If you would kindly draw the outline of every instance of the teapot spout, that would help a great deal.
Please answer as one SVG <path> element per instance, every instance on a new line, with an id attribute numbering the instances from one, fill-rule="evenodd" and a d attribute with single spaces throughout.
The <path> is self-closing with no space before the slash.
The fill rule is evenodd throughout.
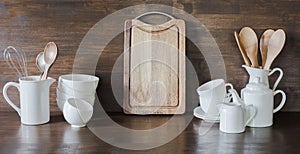
<path id="1" fill-rule="evenodd" d="M 231 95 L 232 95 L 233 101 L 235 103 L 241 104 L 244 108 L 245 106 L 244 101 L 240 98 L 236 90 L 234 89 L 230 89 L 228 90 Z"/>

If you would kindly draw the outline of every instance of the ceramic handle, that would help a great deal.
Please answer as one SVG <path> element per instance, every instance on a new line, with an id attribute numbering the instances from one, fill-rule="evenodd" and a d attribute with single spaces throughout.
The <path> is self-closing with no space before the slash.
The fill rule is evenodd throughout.
<path id="1" fill-rule="evenodd" d="M 249 122 L 253 119 L 256 114 L 257 111 L 255 107 L 251 104 L 251 105 L 246 106 L 246 113 L 249 113 L 249 117 L 246 121 L 245 125 L 244 126 L 248 125 Z"/>
<path id="2" fill-rule="evenodd" d="M 140 15 L 135 18 L 136 19 L 140 18 L 147 15 L 154 14 L 158 14 L 166 16 L 170 18 L 171 19 L 176 19 L 174 17 L 168 14 L 162 12 L 154 11 L 150 11 L 152 12 L 147 12 Z"/>
<path id="3" fill-rule="evenodd" d="M 225 98 L 224 102 L 227 103 L 229 103 L 232 98 L 232 97 L 231 93 L 227 93 L 225 97 Z"/>
<path id="4" fill-rule="evenodd" d="M 279 76 L 275 82 L 273 86 L 273 91 L 275 91 L 277 87 L 283 76 L 283 72 L 282 69 L 278 68 L 275 68 L 267 75 L 270 76 L 277 71 L 280 73 Z"/>
<path id="5" fill-rule="evenodd" d="M 20 108 L 15 105 L 9 98 L 7 94 L 7 92 L 8 88 L 12 86 L 17 88 L 19 91 L 20 93 L 20 88 L 19 83 L 11 82 L 7 82 L 9 83 L 6 83 L 3 89 L 3 95 L 8 104 L 12 106 L 14 110 L 15 109 L 19 115 L 20 117 L 21 115 Z"/>
<path id="6" fill-rule="evenodd" d="M 233 90 L 233 85 L 230 83 L 225 83 L 225 87 L 229 86 L 231 90 L 232 88 Z"/>
<path id="7" fill-rule="evenodd" d="M 279 111 L 284 105 L 286 100 L 286 94 L 281 90 L 276 90 L 273 95 L 275 96 L 276 94 L 281 93 L 282 97 L 282 99 L 279 105 L 278 104 L 278 108 L 277 106 L 273 111 L 273 113 L 275 113 Z"/>
<path id="8" fill-rule="evenodd" d="M 225 100 L 224 102 L 227 103 L 229 103 L 232 97 L 231 93 L 226 93 Z M 233 89 L 233 85 L 230 83 L 225 83 L 225 87 L 228 87 L 229 85 L 230 89 Z"/>

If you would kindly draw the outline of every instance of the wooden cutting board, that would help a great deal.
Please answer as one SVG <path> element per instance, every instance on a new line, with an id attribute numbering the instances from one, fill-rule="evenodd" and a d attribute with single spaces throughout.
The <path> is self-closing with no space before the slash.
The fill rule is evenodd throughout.
<path id="1" fill-rule="evenodd" d="M 136 19 L 125 21 L 124 42 L 124 99 L 123 103 L 124 113 L 129 114 L 183 114 L 185 111 L 185 43 L 185 24 L 183 20 L 179 19 L 173 19 L 163 24 L 157 25 L 151 25 Z"/>

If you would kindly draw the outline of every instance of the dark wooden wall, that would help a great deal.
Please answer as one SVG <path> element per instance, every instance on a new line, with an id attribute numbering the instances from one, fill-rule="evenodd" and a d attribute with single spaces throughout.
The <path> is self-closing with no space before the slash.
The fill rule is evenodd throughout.
<path id="1" fill-rule="evenodd" d="M 140 4 L 163 4 L 175 7 L 183 10 L 191 14 L 197 18 L 207 27 L 219 46 L 224 59 L 227 73 L 227 81 L 233 83 L 238 90 L 245 86 L 247 79 L 247 74 L 241 67 L 243 62 L 233 36 L 233 31 L 237 31 L 244 26 L 251 26 L 257 33 L 260 36 L 265 29 L 270 28 L 276 29 L 281 28 L 285 30 L 287 34 L 287 41 L 283 51 L 274 62 L 273 66 L 281 67 L 284 71 L 284 76 L 278 88 L 284 90 L 287 94 L 287 101 L 283 111 L 300 111 L 300 73 L 299 69 L 300 61 L 300 56 L 299 52 L 300 46 L 299 40 L 300 36 L 300 13 L 299 15 L 300 4 L 300 0 L 235 0 L 178 0 L 149 0 L 145 1 L 137 0 L 114 0 L 110 1 L 106 0 L 98 1 L 86 0 L 26 0 L 22 1 L 14 0 L 5 0 L 0 2 L 0 50 L 3 50 L 6 46 L 11 45 L 22 48 L 28 58 L 28 64 L 29 74 L 34 75 L 38 75 L 38 70 L 35 65 L 35 56 L 42 51 L 46 43 L 50 41 L 58 43 L 60 55 L 50 72 L 50 76 L 57 79 L 60 74 L 72 73 L 73 60 L 78 47 L 83 37 L 93 25 L 106 16 L 120 9 L 130 6 Z M 116 102 L 112 94 L 110 83 L 110 73 L 114 63 L 117 58 L 123 51 L 123 33 L 114 38 L 111 42 L 105 49 L 99 60 L 96 71 L 96 75 L 101 77 L 101 83 L 97 90 L 100 101 L 104 108 L 108 111 L 121 111 L 120 106 Z M 199 53 L 199 57 L 192 54 L 198 51 L 191 42 L 187 41 L 187 54 L 197 71 L 200 83 L 208 81 L 210 77 L 207 73 L 207 67 L 203 56 Z M 16 77 L 5 63 L 1 53 L 0 68 L 0 90 L 7 81 L 16 81 Z M 57 83 L 51 87 L 51 112 L 58 111 L 55 99 L 55 90 Z M 0 111 L 13 111 L 11 107 L 6 103 L 2 95 L 0 95 Z M 10 92 L 11 97 L 16 101 L 19 97 L 15 89 Z M 271 84 L 275 77 L 271 77 Z"/>

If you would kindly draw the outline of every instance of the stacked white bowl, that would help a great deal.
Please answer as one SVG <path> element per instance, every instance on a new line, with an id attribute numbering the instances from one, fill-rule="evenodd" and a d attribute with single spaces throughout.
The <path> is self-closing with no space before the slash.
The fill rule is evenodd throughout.
<path id="1" fill-rule="evenodd" d="M 83 74 L 68 74 L 66 75 L 62 75 L 59 77 L 57 89 L 56 90 L 57 98 L 56 98 L 59 109 L 62 111 L 65 103 L 69 98 L 74 98 L 83 100 L 89 103 L 93 106 L 94 104 L 96 90 L 99 80 L 99 78 L 95 76 Z"/>

